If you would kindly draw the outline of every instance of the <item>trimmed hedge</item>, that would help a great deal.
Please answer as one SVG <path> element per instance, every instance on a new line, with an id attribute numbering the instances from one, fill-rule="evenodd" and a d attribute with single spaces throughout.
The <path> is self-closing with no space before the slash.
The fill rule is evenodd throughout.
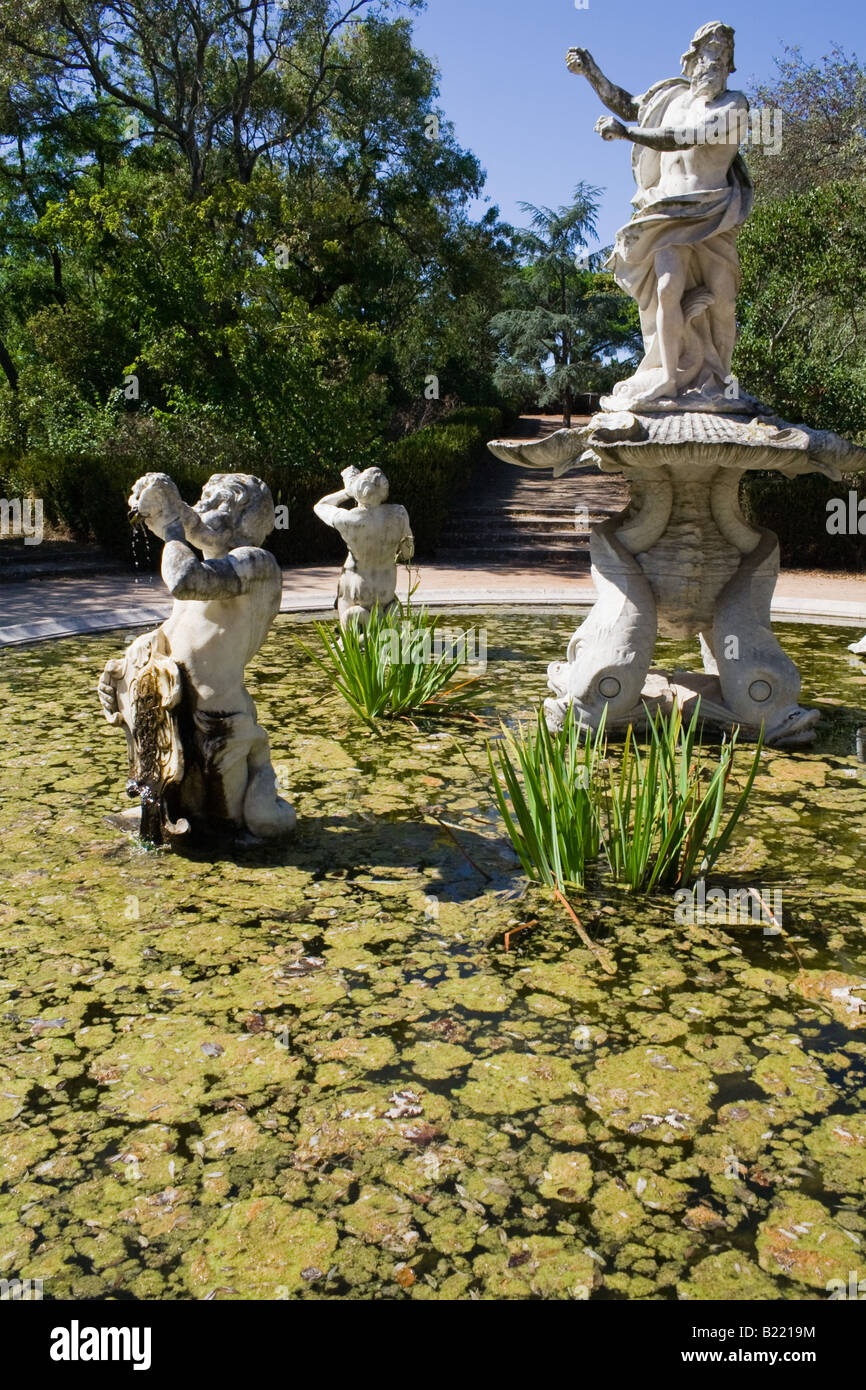
<path id="1" fill-rule="evenodd" d="M 79 539 L 94 540 L 107 550 L 132 562 L 132 536 L 126 501 L 138 475 L 159 468 L 158 460 L 30 453 L 18 459 L 0 459 L 0 475 L 8 496 L 41 496 L 49 523 L 65 525 Z M 432 555 L 453 503 L 454 494 L 467 482 L 477 458 L 483 456 L 487 441 L 502 431 L 503 413 L 493 406 L 457 410 L 439 422 L 381 447 L 380 464 L 390 480 L 390 499 L 407 507 L 412 521 L 418 554 Z M 274 531 L 267 544 L 282 564 L 341 559 L 346 552 L 340 537 L 313 514 L 313 505 L 320 497 L 341 487 L 340 477 L 249 458 L 242 467 L 266 480 L 277 504 L 289 507 L 288 529 Z M 170 471 L 185 501 L 195 503 L 208 476 L 220 467 L 172 462 Z M 151 564 L 157 567 L 159 547 L 151 547 Z"/>
<path id="2" fill-rule="evenodd" d="M 20 459 L 0 465 L 0 470 L 6 477 L 9 494 L 42 498 L 46 520 L 53 525 L 64 525 L 78 540 L 94 540 L 108 551 L 132 561 L 132 529 L 129 523 L 127 499 L 137 476 L 149 469 L 130 462 L 78 455 L 69 456 L 29 453 Z M 172 474 L 185 501 L 196 501 L 209 470 L 192 468 L 182 472 L 175 468 Z M 152 554 L 153 568 L 158 565 Z"/>
<path id="3" fill-rule="evenodd" d="M 391 484 L 391 499 L 406 506 L 412 523 L 417 553 L 433 554 L 457 494 L 467 483 L 475 463 L 485 456 L 487 442 L 497 437 L 503 426 L 503 413 L 495 407 L 475 407 L 458 410 L 439 423 L 425 428 L 390 445 L 382 464 Z"/>
<path id="4" fill-rule="evenodd" d="M 828 502 L 837 498 L 847 499 L 850 491 L 856 491 L 861 499 L 866 499 L 866 473 L 856 474 L 838 483 L 821 474 L 813 473 L 789 479 L 777 473 L 749 472 L 741 482 L 741 504 L 745 516 L 752 524 L 769 528 L 779 536 L 782 566 L 789 568 L 859 571 L 866 570 L 866 535 L 835 535 L 827 532 Z"/>

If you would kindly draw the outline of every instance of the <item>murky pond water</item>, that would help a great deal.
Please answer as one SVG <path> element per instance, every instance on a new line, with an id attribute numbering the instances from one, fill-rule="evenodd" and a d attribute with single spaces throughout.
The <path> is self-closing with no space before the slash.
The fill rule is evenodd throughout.
<path id="1" fill-rule="evenodd" d="M 786 940 L 752 925 L 677 922 L 670 898 L 646 903 L 601 890 L 575 901 L 586 927 L 613 952 L 618 974 L 607 977 L 540 889 L 526 891 L 492 807 L 483 741 L 502 717 L 529 717 L 544 691 L 544 662 L 563 653 L 575 616 L 534 612 L 463 617 L 488 630 L 485 725 L 394 727 L 371 737 L 293 640 L 311 629 L 283 618 L 250 672 L 251 687 L 302 823 L 290 848 L 207 856 L 143 850 L 105 820 L 124 805 L 125 740 L 102 720 L 93 687 L 104 660 L 124 647 L 123 633 L 3 653 L 2 954 L 0 961 L 0 1276 L 42 1277 L 45 1297 L 234 1298 L 827 1298 L 827 1281 L 866 1275 L 866 1018 L 855 990 L 866 977 L 866 767 L 855 761 L 855 729 L 866 722 L 866 678 L 842 628 L 785 626 L 781 639 L 804 670 L 804 699 L 827 711 L 813 750 L 766 753 L 750 810 L 712 882 L 781 893 Z M 503 946 L 504 932 L 534 917 L 539 924 Z M 679 662 L 685 650 L 667 645 L 662 660 Z"/>

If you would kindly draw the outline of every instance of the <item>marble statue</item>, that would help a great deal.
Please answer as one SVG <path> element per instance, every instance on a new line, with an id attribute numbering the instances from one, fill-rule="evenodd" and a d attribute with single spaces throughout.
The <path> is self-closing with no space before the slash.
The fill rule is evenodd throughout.
<path id="1" fill-rule="evenodd" d="M 763 733 L 768 744 L 795 745 L 811 741 L 820 713 L 799 706 L 800 675 L 772 632 L 770 610 L 779 568 L 779 545 L 772 531 L 749 525 L 739 506 L 739 482 L 749 469 L 772 469 L 789 476 L 816 470 L 836 480 L 866 467 L 866 453 L 833 433 L 790 424 L 741 390 L 731 374 L 739 270 L 735 238 L 751 207 L 752 185 L 738 147 L 746 132 L 749 104 L 726 84 L 734 68 L 734 32 L 729 26 L 714 21 L 699 28 L 682 60 L 682 77 L 662 80 L 637 98 L 610 83 L 586 49 L 571 48 L 565 60 L 571 72 L 584 75 L 614 117 L 602 117 L 595 128 L 606 139 L 630 140 L 637 188 L 632 219 L 618 234 L 609 265 L 621 287 L 639 303 L 645 357 L 632 377 L 618 383 L 589 423 L 528 442 L 492 441 L 488 447 L 500 459 L 534 469 L 552 469 L 554 477 L 587 462 L 625 476 L 631 487 L 626 511 L 592 528 L 590 550 L 598 601 L 570 642 L 565 660 L 550 663 L 545 717 L 553 730 L 561 727 L 569 707 L 592 728 L 604 714 L 611 733 L 645 725 L 648 711 L 700 707 L 705 725 L 723 732 L 738 726 L 746 737 Z M 652 669 L 657 636 L 698 641 L 704 670 L 700 673 Z"/>
<path id="2" fill-rule="evenodd" d="M 162 576 L 174 600 L 172 613 L 159 629 L 136 638 L 121 659 L 108 662 L 99 684 L 99 696 L 108 721 L 126 730 L 130 763 L 129 794 L 141 797 L 141 834 L 157 843 L 196 831 L 223 831 L 264 840 L 282 840 L 295 828 L 295 810 L 278 796 L 266 731 L 258 724 L 255 705 L 244 684 L 245 666 L 263 644 L 281 603 L 281 574 L 276 559 L 261 546 L 274 527 L 274 507 L 269 488 L 257 478 L 242 474 L 215 474 L 207 482 L 195 507 L 185 505 L 174 483 L 165 474 L 151 473 L 137 479 L 129 499 L 132 518 L 163 540 Z"/>
<path id="3" fill-rule="evenodd" d="M 678 402 L 690 408 L 730 408 L 731 361 L 735 340 L 735 297 L 741 282 L 735 236 L 753 206 L 753 185 L 738 148 L 748 129 L 749 105 L 743 92 L 727 90 L 727 81 L 734 69 L 734 32 L 729 26 L 714 21 L 699 28 L 682 60 L 682 77 L 658 81 L 637 98 L 610 83 L 585 49 L 571 48 L 566 59 L 570 72 L 583 74 L 615 116 L 601 117 L 594 128 L 606 140 L 627 140 L 633 144 L 632 164 L 637 189 L 633 219 L 619 231 L 607 268 L 639 307 L 645 354 L 635 374 L 615 387 L 610 409 Z M 638 123 L 629 128 L 615 117 Z"/>
<path id="4" fill-rule="evenodd" d="M 337 606 L 341 627 L 346 628 L 351 622 L 365 627 L 375 606 L 384 613 L 396 607 L 397 565 L 410 561 L 415 550 L 409 515 L 404 507 L 387 503 L 389 484 L 383 472 L 374 466 L 363 471 L 350 466 L 342 472 L 343 489 L 322 498 L 314 507 L 316 515 L 326 524 L 336 529 L 346 544 L 349 552 L 338 583 Z"/>

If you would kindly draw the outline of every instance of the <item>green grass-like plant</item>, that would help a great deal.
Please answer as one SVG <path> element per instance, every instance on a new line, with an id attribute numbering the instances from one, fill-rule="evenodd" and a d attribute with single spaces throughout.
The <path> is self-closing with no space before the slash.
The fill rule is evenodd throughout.
<path id="1" fill-rule="evenodd" d="M 759 765 L 763 739 L 759 738 L 744 785 L 732 807 L 726 811 L 725 800 L 738 742 L 738 729 L 724 741 L 712 762 L 699 745 L 699 706 L 686 727 L 679 707 L 666 716 L 659 712 L 649 718 L 647 748 L 642 752 L 629 726 L 618 765 L 609 754 L 603 721 L 595 734 L 576 723 L 571 709 L 560 734 L 551 735 L 540 710 L 535 729 L 506 735 L 495 751 L 487 745 L 495 797 L 507 831 L 527 877 L 562 893 L 569 887 L 585 888 L 588 870 L 603 857 L 613 880 L 637 894 L 666 890 L 688 883 L 696 872 L 706 875 L 726 848 L 748 800 Z"/>
<path id="2" fill-rule="evenodd" d="M 666 717 L 658 710 L 648 723 L 648 747 L 642 753 L 629 726 L 617 772 L 609 759 L 593 792 L 593 803 L 600 822 L 601 838 L 613 879 L 636 893 L 667 891 L 690 882 L 697 871 L 706 875 L 726 848 L 748 800 L 760 762 L 763 735 L 759 738 L 744 785 L 729 812 L 725 812 L 725 796 L 733 769 L 739 734 L 738 729 L 722 741 L 717 758 L 710 759 L 699 743 L 699 706 L 686 727 L 679 706 Z"/>
<path id="3" fill-rule="evenodd" d="M 599 825 L 592 794 L 605 746 L 604 718 L 597 733 L 584 736 L 570 706 L 560 734 L 552 735 L 540 710 L 535 727 L 515 734 L 503 728 L 502 740 L 487 750 L 497 804 L 526 876 L 561 892 L 570 886 L 585 887 L 587 867 L 597 859 L 601 848 Z"/>
<path id="4" fill-rule="evenodd" d="M 464 654 L 460 650 L 461 634 L 438 656 L 432 650 L 439 620 L 429 618 L 425 609 L 406 607 L 384 613 L 374 609 L 365 628 L 353 623 L 342 631 L 321 623 L 316 625 L 324 648 L 324 655 L 304 648 L 317 665 L 332 677 L 341 694 L 359 718 L 373 728 L 377 719 L 413 715 L 452 716 L 469 713 L 468 705 L 475 697 L 476 677 L 457 679 L 465 669 Z"/>

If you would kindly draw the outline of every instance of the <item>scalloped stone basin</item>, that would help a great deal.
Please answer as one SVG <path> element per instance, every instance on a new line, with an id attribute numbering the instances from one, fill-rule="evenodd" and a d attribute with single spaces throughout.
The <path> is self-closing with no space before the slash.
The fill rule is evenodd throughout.
<path id="1" fill-rule="evenodd" d="M 866 1235 L 866 1012 L 866 892 L 862 875 L 866 768 L 855 759 L 855 730 L 866 722 L 866 677 L 845 629 L 781 624 L 784 642 L 804 674 L 804 700 L 825 713 L 809 752 L 766 752 L 750 809 L 712 883 L 781 895 L 786 939 L 753 922 L 678 921 L 670 898 L 638 903 L 601 886 L 575 903 L 585 924 L 613 953 L 619 973 L 606 977 L 541 891 L 523 885 L 491 804 L 484 743 L 502 716 L 530 718 L 543 687 L 547 655 L 572 633 L 575 610 L 462 614 L 488 634 L 485 725 L 396 725 L 377 739 L 360 726 L 293 639 L 316 640 L 310 624 L 282 618 L 249 677 L 301 821 L 288 849 L 188 854 L 144 850 L 105 819 L 121 808 L 122 749 L 100 718 L 93 687 L 117 633 L 4 652 L 3 879 L 0 1021 L 0 1276 L 43 1278 L 45 1297 L 234 1298 L 826 1298 L 829 1280 L 847 1280 Z M 668 641 L 662 655 L 675 666 L 693 653 Z M 503 946 L 506 931 L 534 918 L 538 925 Z"/>
<path id="2" fill-rule="evenodd" d="M 487 448 L 504 462 L 561 476 L 577 464 L 594 463 L 601 471 L 622 474 L 630 485 L 627 509 L 593 526 L 590 536 L 592 573 L 598 597 L 590 615 L 571 638 L 564 661 L 553 661 L 548 669 L 551 694 L 544 703 L 549 728 L 561 729 L 569 710 L 595 729 L 604 718 L 607 733 L 645 727 L 646 713 L 681 706 L 689 717 L 699 700 L 705 725 L 724 731 L 738 727 L 745 739 L 762 733 L 767 747 L 807 746 L 814 738 L 815 710 L 800 707 L 801 675 L 773 632 L 770 610 L 781 559 L 776 534 L 747 522 L 739 503 L 740 481 L 749 470 L 768 469 L 792 477 L 815 471 L 837 480 L 866 466 L 866 451 L 833 433 L 790 424 L 776 417 L 754 418 L 757 402 L 734 404 L 729 414 L 719 402 L 699 410 L 668 408 L 661 403 L 642 411 L 617 410 L 608 396 L 588 423 L 528 441 L 491 440 Z M 651 665 L 658 637 L 700 641 L 702 671 L 671 671 Z"/>

